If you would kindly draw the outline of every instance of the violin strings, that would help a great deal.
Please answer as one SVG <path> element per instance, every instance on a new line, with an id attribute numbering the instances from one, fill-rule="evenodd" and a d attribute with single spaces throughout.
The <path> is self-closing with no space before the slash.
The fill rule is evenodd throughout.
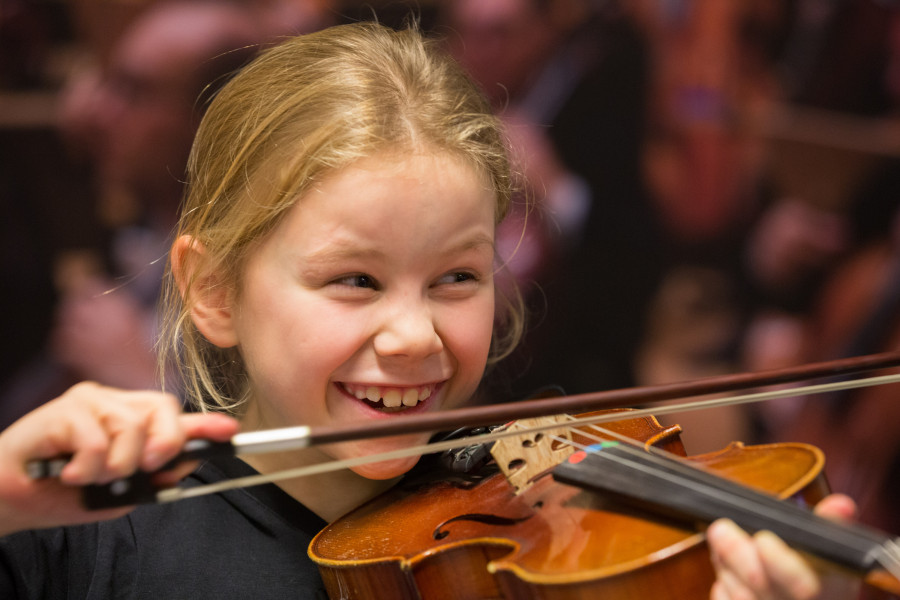
<path id="1" fill-rule="evenodd" d="M 660 457 L 667 461 L 662 467 L 667 471 L 677 475 L 678 479 L 674 480 L 678 483 L 691 481 L 693 476 L 699 471 L 706 472 L 700 465 L 689 465 L 684 458 L 666 450 L 649 445 L 642 445 L 633 439 L 614 431 L 594 425 L 590 427 L 606 436 L 616 439 L 624 443 L 630 448 Z M 590 452 L 590 447 L 579 443 L 554 436 L 555 440 L 568 443 L 581 449 Z M 604 438 L 579 429 L 580 434 L 597 442 L 603 442 Z M 626 465 L 631 464 L 627 459 L 608 454 L 607 459 Z M 669 475 L 661 469 L 656 475 L 663 477 Z M 724 485 L 735 485 L 727 480 L 722 480 L 724 493 Z M 740 506 L 746 509 L 756 508 L 752 506 Z M 719 489 L 711 488 L 714 493 L 718 493 Z M 735 489 L 742 489 L 740 486 Z"/>
<path id="2" fill-rule="evenodd" d="M 876 546 L 877 552 L 874 560 L 878 564 L 895 578 L 900 580 L 900 538 L 894 539 L 889 538 Z M 643 450 L 656 455 L 673 459 L 672 469 L 682 468 L 682 464 L 686 464 L 683 468 L 700 468 L 700 466 L 687 465 L 682 457 L 666 450 L 644 443 Z M 596 425 L 589 425 L 590 428 L 609 438 L 615 439 L 637 448 L 642 447 L 635 440 L 612 430 Z M 552 436 L 555 441 L 576 446 L 583 450 L 588 450 L 588 447 L 569 439 Z M 579 432 L 582 436 L 587 437 L 597 442 L 603 442 L 604 438 L 580 428 Z M 878 534 L 872 533 L 873 537 Z"/>
<path id="3" fill-rule="evenodd" d="M 876 547 L 877 551 L 874 561 L 878 564 L 895 578 L 900 580 L 900 538 L 894 539 L 888 538 Z M 589 427 L 608 437 L 613 438 L 635 447 L 641 446 L 633 439 L 611 430 L 597 425 L 590 425 Z M 673 466 L 677 470 L 681 465 L 683 458 L 664 449 L 644 444 L 643 449 L 650 453 L 665 457 L 672 458 L 679 467 Z M 584 436 L 592 439 L 597 442 L 601 442 L 605 439 L 581 429 L 579 433 Z M 554 436 L 555 441 L 576 445 L 586 451 L 588 448 L 571 440 Z M 683 468 L 699 468 L 699 466 L 686 466 Z"/>
<path id="4" fill-rule="evenodd" d="M 659 464 L 666 471 L 665 478 L 671 472 L 680 479 L 674 481 L 692 481 L 694 475 L 701 473 L 710 473 L 722 486 L 709 488 L 715 493 L 722 492 L 729 501 L 734 501 L 735 506 L 743 510 L 753 510 L 758 506 L 765 511 L 772 511 L 765 515 L 774 520 L 782 519 L 783 524 L 790 524 L 797 514 L 810 516 L 813 524 L 819 523 L 830 527 L 834 522 L 826 520 L 805 509 L 801 514 L 796 511 L 797 505 L 788 504 L 774 495 L 764 492 L 760 492 L 748 486 L 725 479 L 701 465 L 691 463 L 688 459 L 663 449 L 648 445 L 642 445 L 627 437 L 602 427 L 593 427 L 605 435 L 619 439 L 635 451 L 659 457 L 667 462 Z M 851 533 L 854 540 L 859 539 L 865 544 L 875 543 L 881 545 L 893 542 L 876 533 L 863 530 L 850 532 L 844 527 L 839 525 L 835 531 Z M 585 435 L 601 441 L 603 439 L 581 431 Z M 765 501 L 763 505 L 759 504 L 760 500 Z"/>
<path id="5" fill-rule="evenodd" d="M 244 477 L 190 488 L 168 488 L 157 493 L 157 502 L 163 503 L 235 489 L 325 473 L 355 466 L 460 448 L 474 444 L 491 442 L 504 437 L 559 428 L 559 423 L 543 426 L 538 426 L 512 433 L 501 431 L 431 443 L 383 453 L 294 468 L 277 472 Z M 793 388 L 780 389 L 749 394 L 659 406 L 652 408 L 630 410 L 626 413 L 609 413 L 588 417 L 571 418 L 570 427 L 681 412 L 687 412 L 725 406 L 765 401 L 805 394 L 814 394 L 900 382 L 900 374 L 872 377 Z"/>
<path id="6" fill-rule="evenodd" d="M 672 494 L 688 494 L 699 502 L 706 501 L 709 508 L 697 513 L 709 516 L 722 510 L 737 510 L 733 517 L 739 520 L 749 518 L 748 524 L 758 522 L 756 515 L 764 517 L 765 528 L 774 528 L 802 546 L 841 562 L 847 561 L 865 569 L 878 564 L 900 580 L 900 545 L 874 530 L 827 520 L 800 506 L 787 503 L 771 495 L 722 478 L 680 456 L 659 448 L 644 444 L 605 428 L 592 427 L 608 438 L 620 439 L 626 445 L 618 447 L 626 455 L 620 455 L 616 452 L 599 452 L 607 465 L 611 462 L 621 465 L 631 473 L 636 469 L 650 477 L 655 484 L 663 483 Z M 589 447 L 570 440 L 553 436 L 556 441 L 573 445 L 589 451 Z M 579 435 L 598 441 L 604 441 L 603 437 L 579 429 Z M 601 489 L 615 490 L 616 486 L 602 484 Z"/>

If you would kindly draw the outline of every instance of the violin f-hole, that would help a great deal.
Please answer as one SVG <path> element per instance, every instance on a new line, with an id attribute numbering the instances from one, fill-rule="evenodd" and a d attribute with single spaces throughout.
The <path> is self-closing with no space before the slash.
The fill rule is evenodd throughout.
<path id="1" fill-rule="evenodd" d="M 445 538 L 451 533 L 444 529 L 453 522 L 468 521 L 489 525 L 500 526 L 513 526 L 528 520 L 532 515 L 518 518 L 502 517 L 504 516 L 481 513 L 473 513 L 458 516 L 448 519 L 438 525 L 433 532 L 432 537 L 436 540 L 440 540 Z"/>

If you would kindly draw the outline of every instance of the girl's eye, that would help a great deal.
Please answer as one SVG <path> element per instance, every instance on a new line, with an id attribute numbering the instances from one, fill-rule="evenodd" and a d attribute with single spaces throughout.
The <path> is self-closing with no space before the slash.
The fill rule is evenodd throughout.
<path id="1" fill-rule="evenodd" d="M 363 274 L 355 274 L 342 277 L 334 281 L 336 284 L 359 288 L 377 289 L 377 282 L 373 277 Z"/>
<path id="2" fill-rule="evenodd" d="M 437 282 L 441 284 L 449 283 L 451 284 L 458 283 L 463 283 L 478 280 L 477 276 L 469 272 L 453 272 L 445 275 Z"/>

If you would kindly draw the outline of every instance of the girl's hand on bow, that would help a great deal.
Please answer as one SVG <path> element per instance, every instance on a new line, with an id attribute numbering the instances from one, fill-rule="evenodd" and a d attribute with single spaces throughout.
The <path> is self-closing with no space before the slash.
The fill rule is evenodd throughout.
<path id="1" fill-rule="evenodd" d="M 82 507 L 80 486 L 106 483 L 132 474 L 140 468 L 152 473 L 178 454 L 188 439 L 198 437 L 224 442 L 237 432 L 238 425 L 235 420 L 220 414 L 183 414 L 176 398 L 167 394 L 151 391 L 136 392 L 120 390 L 83 382 L 71 388 L 60 397 L 34 410 L 0 433 L 0 535 L 22 530 L 103 520 L 127 514 L 130 508 L 90 511 Z M 62 456 L 71 457 L 58 478 L 35 480 L 29 477 L 26 470 L 27 462 Z M 165 475 L 164 480 L 169 485 L 187 473 L 192 465 L 182 465 Z"/>
<path id="2" fill-rule="evenodd" d="M 711 600 L 846 600 L 857 596 L 859 583 L 857 579 L 841 573 L 820 573 L 813 569 L 800 554 L 789 547 L 776 535 L 768 531 L 762 531 L 750 536 L 730 520 L 720 519 L 708 528 L 707 537 L 717 578 L 711 593 Z M 850 520 L 856 513 L 855 503 L 847 496 L 833 493 L 818 504 L 815 511 L 819 515 L 837 520 Z"/>

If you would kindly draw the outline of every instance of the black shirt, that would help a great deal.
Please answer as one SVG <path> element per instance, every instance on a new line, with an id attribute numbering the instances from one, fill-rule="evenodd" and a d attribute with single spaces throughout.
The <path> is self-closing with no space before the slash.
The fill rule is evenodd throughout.
<path id="1" fill-rule="evenodd" d="M 312 538 L 326 523 L 275 485 L 267 484 L 158 505 L 143 505 L 121 519 L 86 525 L 17 533 L 0 539 L 0 598 L 87 599 L 129 598 L 133 599 L 190 598 L 316 599 L 326 597 L 316 566 L 308 558 L 307 549 Z M 187 480 L 184 485 L 195 486 L 257 473 L 239 458 L 204 462 Z"/>

